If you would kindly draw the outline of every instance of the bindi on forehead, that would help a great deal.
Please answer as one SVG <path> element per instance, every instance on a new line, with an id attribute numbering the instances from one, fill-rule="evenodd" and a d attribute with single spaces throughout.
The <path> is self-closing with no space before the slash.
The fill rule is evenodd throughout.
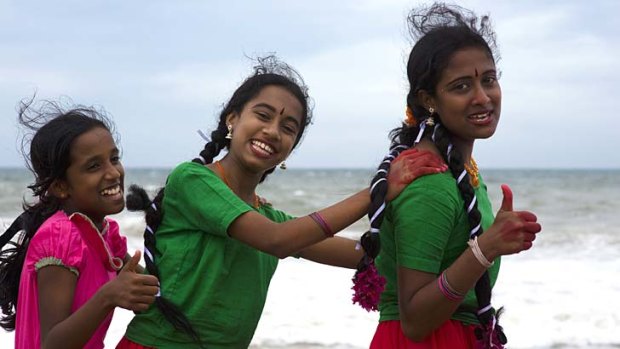
<path id="1" fill-rule="evenodd" d="M 477 77 L 479 76 L 478 70 L 479 69 L 475 68 L 474 76 Z"/>
<path id="2" fill-rule="evenodd" d="M 284 115 L 285 110 L 284 106 L 280 112 L 280 115 Z"/>

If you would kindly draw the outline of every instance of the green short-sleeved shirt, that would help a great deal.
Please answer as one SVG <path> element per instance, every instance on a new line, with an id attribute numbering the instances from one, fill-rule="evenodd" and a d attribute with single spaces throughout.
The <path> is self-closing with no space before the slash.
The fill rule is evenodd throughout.
<path id="1" fill-rule="evenodd" d="M 249 346 L 263 309 L 269 284 L 277 266 L 278 258 L 255 249 L 227 236 L 227 229 L 235 219 L 253 208 L 239 198 L 207 167 L 194 163 L 182 163 L 168 177 L 163 204 L 164 218 L 157 232 L 155 261 L 160 271 L 161 294 L 181 309 L 208 348 L 245 348 Z M 154 304 L 145 312 L 136 315 L 129 325 L 125 336 L 138 343 L 159 348 L 197 348 L 186 334 L 174 329 Z M 282 222 L 293 218 L 267 205 L 262 205 L 257 212 L 276 222 Z"/>
<path id="2" fill-rule="evenodd" d="M 387 280 L 386 288 L 381 297 L 379 306 L 380 314 L 380 321 L 399 320 L 397 273 L 397 267 L 404 267 L 438 275 L 449 266 L 468 248 L 469 228 L 468 218 L 464 208 L 464 202 L 457 187 L 455 179 L 448 172 L 422 177 L 413 182 L 387 207 L 380 233 L 381 243 L 381 251 L 376 261 L 378 270 Z M 482 227 L 485 231 L 493 222 L 494 218 L 486 187 L 481 179 L 479 187 L 475 189 L 478 207 L 482 217 Z M 451 318 L 467 324 L 475 324 L 479 322 L 473 313 L 456 311 Z M 462 305 L 472 309 L 478 308 L 474 289 L 467 293 Z M 500 265 L 500 257 L 489 270 L 492 287 L 496 280 Z"/>

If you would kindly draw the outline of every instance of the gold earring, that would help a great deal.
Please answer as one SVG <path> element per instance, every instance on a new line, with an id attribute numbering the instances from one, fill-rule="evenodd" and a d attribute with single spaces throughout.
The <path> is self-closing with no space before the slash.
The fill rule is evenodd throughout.
<path id="1" fill-rule="evenodd" d="M 228 132 L 226 136 L 225 137 L 226 139 L 231 140 L 232 138 L 232 132 L 233 128 L 231 124 L 227 124 L 229 125 L 227 126 Z"/>
<path id="2" fill-rule="evenodd" d="M 283 161 L 279 166 L 281 170 L 286 170 L 287 168 L 287 166 L 285 162 Z"/>

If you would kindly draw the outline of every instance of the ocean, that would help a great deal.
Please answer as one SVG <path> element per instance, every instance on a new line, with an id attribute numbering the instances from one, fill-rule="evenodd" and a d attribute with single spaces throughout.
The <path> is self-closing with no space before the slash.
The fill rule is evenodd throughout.
<path id="1" fill-rule="evenodd" d="M 509 184 L 514 191 L 514 210 L 526 209 L 536 213 L 543 227 L 532 249 L 517 255 L 505 257 L 493 298 L 494 305 L 506 307 L 502 322 L 508 336 L 510 348 L 620 348 L 620 208 L 620 170 L 482 170 L 494 208 L 498 208 L 501 201 L 500 184 Z M 281 262 L 272 283 L 264 313 L 252 343 L 252 349 L 299 348 L 313 348 L 352 349 L 367 348 L 374 333 L 378 316 L 351 304 L 351 270 L 325 266 L 302 260 L 286 259 Z M 257 192 L 276 207 L 295 215 L 304 215 L 338 201 L 368 185 L 373 170 L 290 170 L 273 173 Z M 0 169 L 0 231 L 4 231 L 20 211 L 22 200 L 31 198 L 25 187 L 32 181 L 29 172 L 21 169 Z M 153 191 L 164 183 L 168 169 L 133 169 L 126 169 L 126 185 L 138 183 Z M 114 216 L 129 239 L 130 252 L 141 247 L 141 236 L 144 226 L 140 214 L 124 212 Z M 123 334 L 132 312 L 117 309 L 105 346 L 113 348 Z M 340 234 L 355 239 L 368 228 L 365 217 Z M 13 334 L 0 331 L 0 348 L 12 348 Z"/>

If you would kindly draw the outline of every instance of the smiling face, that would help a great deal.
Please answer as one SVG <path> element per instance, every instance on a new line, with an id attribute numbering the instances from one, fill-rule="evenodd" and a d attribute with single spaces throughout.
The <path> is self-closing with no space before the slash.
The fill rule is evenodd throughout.
<path id="1" fill-rule="evenodd" d="M 501 105 L 501 91 L 497 78 L 495 63 L 486 51 L 480 48 L 467 48 L 458 51 L 453 55 L 438 82 L 435 96 L 425 95 L 423 99 L 426 108 L 433 107 L 438 114 L 445 127 L 456 137 L 456 141 L 471 143 L 476 139 L 490 138 L 495 132 L 500 117 Z"/>
<path id="2" fill-rule="evenodd" d="M 119 151 L 109 131 L 104 128 L 96 127 L 78 136 L 73 142 L 70 151 L 71 162 L 66 172 L 65 179 L 57 181 L 53 189 L 55 195 L 61 199 L 64 210 L 68 213 L 79 212 L 85 214 L 96 224 L 100 224 L 106 215 L 118 213 L 123 210 L 125 204 L 124 199 L 124 170 L 120 161 Z"/>
<path id="3" fill-rule="evenodd" d="M 253 172 L 261 173 L 274 167 L 285 159 L 291 152 L 296 139 L 301 129 L 303 110 L 300 101 L 290 92 L 285 88 L 275 85 L 270 85 L 263 88 L 256 97 L 248 101 L 239 114 L 231 114 L 227 119 L 227 123 L 233 127 L 233 135 L 228 153 L 247 169 Z"/>

